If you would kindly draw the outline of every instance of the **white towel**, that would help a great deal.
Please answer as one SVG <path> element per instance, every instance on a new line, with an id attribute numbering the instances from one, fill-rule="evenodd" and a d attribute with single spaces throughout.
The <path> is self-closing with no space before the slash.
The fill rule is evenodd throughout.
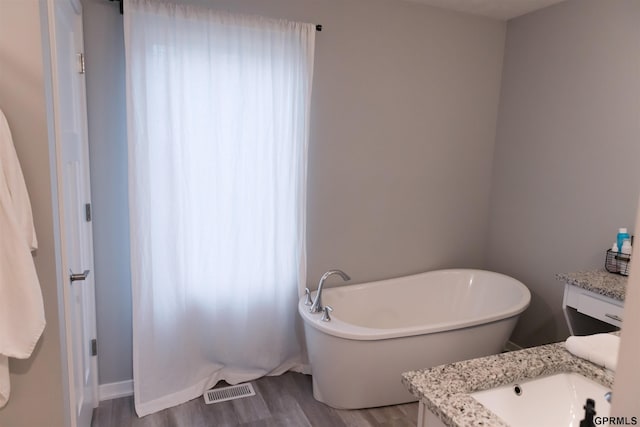
<path id="1" fill-rule="evenodd" d="M 44 309 L 41 291 L 31 252 L 37 248 L 37 243 L 30 204 L 25 183 L 12 140 L 10 131 L 4 114 L 0 110 L 0 408 L 6 405 L 10 392 L 8 357 L 21 358 L 29 358 L 45 326 Z"/>
<path id="2" fill-rule="evenodd" d="M 566 349 L 575 356 L 585 359 L 593 363 L 611 370 L 615 371 L 617 364 L 620 337 L 606 333 L 587 336 L 571 336 L 566 340 L 565 345 Z"/>

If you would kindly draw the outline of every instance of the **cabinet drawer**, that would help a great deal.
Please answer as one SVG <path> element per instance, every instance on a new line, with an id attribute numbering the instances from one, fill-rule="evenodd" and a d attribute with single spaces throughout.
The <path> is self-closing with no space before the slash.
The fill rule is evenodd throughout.
<path id="1" fill-rule="evenodd" d="M 622 327 L 623 307 L 609 303 L 600 299 L 583 294 L 579 294 L 577 301 L 577 305 L 576 308 L 578 312 L 600 320 L 618 327 Z"/>

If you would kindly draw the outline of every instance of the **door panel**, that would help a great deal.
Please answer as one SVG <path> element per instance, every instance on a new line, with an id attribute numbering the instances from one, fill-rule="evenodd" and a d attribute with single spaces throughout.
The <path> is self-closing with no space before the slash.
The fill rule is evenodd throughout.
<path id="1" fill-rule="evenodd" d="M 95 313 L 95 294 L 93 276 L 93 253 L 91 224 L 85 216 L 85 205 L 90 202 L 89 166 L 84 71 L 81 56 L 83 50 L 81 5 L 75 0 L 48 0 L 49 25 L 51 46 L 54 114 L 58 177 L 58 188 L 62 251 L 62 268 L 67 279 L 64 292 L 70 398 L 72 406 L 71 422 L 73 426 L 82 427 L 90 426 L 93 409 L 98 404 L 97 387 L 97 359 L 92 354 L 91 342 L 96 336 Z M 77 275 L 87 269 L 90 273 L 85 277 Z"/>

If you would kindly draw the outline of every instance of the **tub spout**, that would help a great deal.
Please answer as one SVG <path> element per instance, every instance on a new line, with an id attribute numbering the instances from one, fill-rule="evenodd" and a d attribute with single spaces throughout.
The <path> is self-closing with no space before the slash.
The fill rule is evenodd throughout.
<path id="1" fill-rule="evenodd" d="M 315 298 L 309 310 L 313 313 L 318 313 L 323 311 L 323 307 L 321 297 L 324 283 L 327 278 L 333 275 L 339 275 L 345 282 L 351 279 L 349 275 L 340 270 L 335 270 L 330 270 L 323 274 L 319 282 L 319 283 Z"/>

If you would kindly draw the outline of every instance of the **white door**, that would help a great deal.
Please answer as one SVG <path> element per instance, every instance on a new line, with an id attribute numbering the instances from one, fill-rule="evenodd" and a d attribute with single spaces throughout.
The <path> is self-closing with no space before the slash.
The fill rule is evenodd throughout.
<path id="1" fill-rule="evenodd" d="M 56 138 L 57 172 L 62 252 L 62 268 L 66 281 L 64 293 L 67 340 L 66 346 L 68 363 L 71 421 L 73 427 L 90 427 L 93 409 L 98 405 L 97 384 L 97 373 L 95 307 L 93 264 L 92 231 L 90 219 L 90 200 L 89 167 L 82 28 L 82 10 L 79 0 L 48 0 L 49 33 L 51 46 L 54 123 Z"/>

